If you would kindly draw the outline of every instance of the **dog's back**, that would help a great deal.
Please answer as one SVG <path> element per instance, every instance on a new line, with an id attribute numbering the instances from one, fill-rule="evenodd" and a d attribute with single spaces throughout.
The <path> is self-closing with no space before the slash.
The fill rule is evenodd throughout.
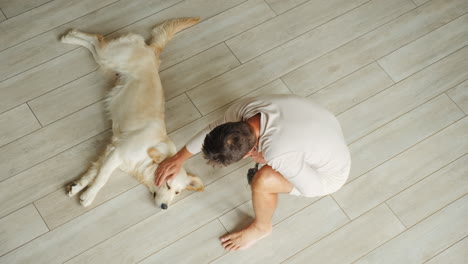
<path id="1" fill-rule="evenodd" d="M 93 201 L 96 195 L 116 168 L 121 168 L 137 177 L 144 184 L 154 191 L 153 174 L 159 160 L 175 154 L 175 147 L 173 143 L 167 136 L 164 119 L 164 95 L 158 72 L 160 62 L 159 57 L 165 45 L 175 33 L 198 22 L 199 18 L 185 18 L 165 21 L 153 29 L 153 38 L 148 46 L 142 37 L 132 34 L 107 42 L 99 35 L 85 33 L 73 30 L 63 37 L 62 42 L 80 45 L 89 49 L 98 63 L 102 66 L 118 73 L 120 77 L 116 85 L 109 94 L 107 101 L 107 107 L 113 123 L 113 136 L 112 141 L 101 156 L 80 179 L 70 185 L 68 193 L 72 196 L 89 185 L 87 189 L 80 197 L 82 205 L 87 206 Z M 182 169 L 173 183 L 180 183 L 179 190 L 191 182 L 202 182 L 197 178 L 189 175 Z M 174 196 L 175 184 L 170 193 L 154 198 L 161 204 L 165 203 L 165 209 Z"/>

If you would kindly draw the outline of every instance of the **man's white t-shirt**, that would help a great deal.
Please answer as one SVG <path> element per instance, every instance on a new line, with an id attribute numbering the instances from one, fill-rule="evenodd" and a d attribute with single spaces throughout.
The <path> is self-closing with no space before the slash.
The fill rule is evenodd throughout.
<path id="1" fill-rule="evenodd" d="M 322 196 L 336 191 L 345 183 L 349 174 L 350 164 L 350 153 L 345 141 L 338 121 L 333 114 L 308 99 L 294 95 L 264 95 L 259 97 L 246 98 L 237 102 L 227 109 L 223 118 L 211 124 L 192 138 L 186 145 L 188 151 L 194 154 L 200 152 L 206 135 L 217 126 L 229 122 L 245 121 L 256 114 L 261 113 L 258 151 L 262 153 L 264 158 L 271 167 L 280 173 L 293 184 L 295 188 L 290 194 L 309 196 Z"/>

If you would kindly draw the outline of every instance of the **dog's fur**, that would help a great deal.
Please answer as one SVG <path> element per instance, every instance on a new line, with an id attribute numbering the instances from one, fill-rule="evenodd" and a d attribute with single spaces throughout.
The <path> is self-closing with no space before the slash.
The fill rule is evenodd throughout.
<path id="1" fill-rule="evenodd" d="M 167 135 L 164 118 L 165 102 L 163 90 L 158 72 L 160 63 L 160 55 L 167 42 L 171 39 L 174 34 L 197 23 L 200 18 L 184 18 L 165 21 L 153 28 L 151 41 L 148 46 L 142 36 L 131 34 L 108 42 L 100 35 L 83 33 L 75 30 L 70 31 L 60 39 L 65 43 L 80 45 L 89 49 L 98 64 L 117 73 L 119 78 L 115 86 L 110 92 L 107 99 L 107 109 L 111 117 L 113 134 L 111 142 L 103 153 L 81 178 L 68 186 L 68 195 L 72 196 L 88 187 L 80 196 L 80 202 L 85 207 L 91 204 L 99 190 L 103 187 L 114 170 L 118 168 L 133 175 L 150 189 L 157 205 L 165 210 L 175 196 L 184 189 L 203 191 L 203 184 L 198 177 L 190 175 L 182 168 L 171 182 L 167 182 L 159 189 L 154 183 L 154 173 L 159 163 L 167 157 L 172 156 L 176 153 L 176 147 Z"/>

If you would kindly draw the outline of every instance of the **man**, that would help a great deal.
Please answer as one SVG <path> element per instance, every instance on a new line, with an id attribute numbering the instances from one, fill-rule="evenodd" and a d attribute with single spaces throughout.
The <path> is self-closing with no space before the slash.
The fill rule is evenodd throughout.
<path id="1" fill-rule="evenodd" d="M 156 183 L 159 187 L 166 180 L 170 180 L 178 171 L 186 159 L 203 150 L 204 157 L 212 164 L 228 165 L 250 156 L 257 163 L 265 164 L 255 175 L 251 183 L 253 208 L 255 213 L 255 219 L 248 227 L 238 232 L 221 237 L 222 246 L 229 251 L 247 248 L 257 241 L 271 233 L 272 227 L 271 219 L 277 204 L 277 193 L 286 193 L 309 197 L 322 196 L 335 192 L 345 184 L 350 170 L 350 155 L 337 119 L 331 113 L 306 99 L 295 95 L 266 95 L 253 98 L 246 98 L 232 105 L 226 112 L 223 118 L 213 123 L 193 137 L 175 156 L 166 159 L 159 166 L 156 172 Z"/>

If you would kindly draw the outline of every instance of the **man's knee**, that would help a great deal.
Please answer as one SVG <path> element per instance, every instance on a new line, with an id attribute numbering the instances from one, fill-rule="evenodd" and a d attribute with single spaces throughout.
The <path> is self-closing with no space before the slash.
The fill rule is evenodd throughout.
<path id="1" fill-rule="evenodd" d="M 270 167 L 271 166 L 264 166 L 257 172 L 253 178 L 251 185 L 252 186 L 252 190 L 257 191 L 262 191 L 269 192 L 272 188 L 273 187 L 279 183 L 281 175 Z"/>

